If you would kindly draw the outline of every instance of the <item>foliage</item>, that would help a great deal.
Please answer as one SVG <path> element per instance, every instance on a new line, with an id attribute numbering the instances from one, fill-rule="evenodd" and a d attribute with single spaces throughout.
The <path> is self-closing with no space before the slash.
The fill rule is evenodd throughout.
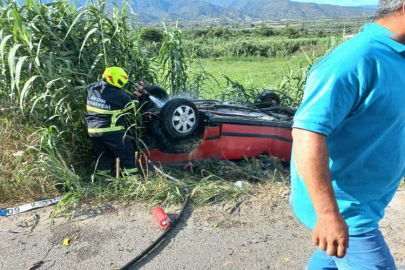
<path id="1" fill-rule="evenodd" d="M 64 0 L 45 4 L 35 1 L 26 1 L 22 7 L 14 0 L 5 0 L 0 5 L 0 139 L 6 150 L 0 153 L 0 203 L 17 199 L 26 200 L 54 196 L 60 193 L 68 193 L 64 203 L 73 204 L 84 198 L 135 200 L 151 203 L 175 204 L 181 202 L 185 195 L 181 186 L 157 175 L 150 175 L 145 182 L 131 176 L 120 180 L 107 176 L 95 174 L 93 161 L 85 123 L 85 105 L 88 87 L 99 79 L 106 66 L 123 66 L 134 80 L 145 80 L 148 84 L 158 83 L 170 91 L 171 95 L 210 96 L 210 89 L 220 99 L 242 104 L 252 102 L 263 89 L 251 82 L 247 88 L 224 70 L 223 78 L 227 84 L 225 90 L 221 89 L 217 80 L 199 58 L 241 57 L 259 59 L 296 54 L 303 48 L 312 48 L 321 54 L 340 42 L 340 38 L 297 38 L 295 30 L 274 30 L 264 27 L 257 29 L 240 31 L 236 34 L 243 37 L 230 39 L 235 33 L 228 28 L 222 27 L 187 32 L 187 40 L 177 25 L 173 30 L 165 26 L 163 31 L 153 28 L 136 28 L 129 20 L 125 0 L 120 10 L 116 7 L 108 13 L 105 1 L 91 1 L 84 7 L 77 9 Z M 235 187 L 231 181 L 237 179 L 235 174 L 223 175 L 211 167 L 200 169 L 199 175 L 175 172 L 193 188 L 193 198 L 196 204 L 204 204 L 230 200 L 238 200 L 244 196 L 249 196 L 249 192 Z M 312 62 L 287 73 L 278 89 L 285 105 L 297 107 L 301 101 L 306 74 Z M 234 168 L 234 172 L 248 181 L 256 181 L 274 178 L 262 174 L 256 161 L 246 161 L 243 168 Z M 225 169 L 230 164 L 219 164 Z M 279 37 L 283 35 L 293 38 Z"/>
<path id="2" fill-rule="evenodd" d="M 273 29 L 266 27 L 261 27 L 260 29 L 256 30 L 256 33 L 262 36 L 269 37 L 276 35 L 276 33 Z"/>
<path id="3" fill-rule="evenodd" d="M 264 155 L 251 159 L 246 159 L 239 161 L 235 161 L 223 160 L 212 163 L 205 164 L 199 168 L 199 173 L 205 176 L 215 176 L 227 181 L 233 182 L 240 181 L 247 181 L 257 183 L 265 183 L 271 181 L 285 181 L 289 172 L 284 168 L 279 159 Z"/>
<path id="4" fill-rule="evenodd" d="M 248 39 L 250 40 L 258 36 L 264 36 L 268 37 L 273 36 L 283 36 L 283 34 L 292 33 L 291 38 L 318 38 L 318 32 L 321 31 L 327 36 L 338 35 L 345 31 L 349 34 L 354 34 L 358 32 L 364 24 L 369 22 L 369 18 L 354 18 L 350 19 L 346 18 L 324 21 L 326 20 L 298 20 L 286 22 L 287 21 L 264 21 L 259 24 L 237 24 L 217 26 L 215 27 L 208 25 L 201 24 L 197 27 L 188 27 L 184 28 L 185 38 L 192 40 L 200 38 L 208 38 L 213 37 L 212 33 L 218 29 L 221 29 L 218 31 L 225 33 L 224 38 L 229 39 Z"/>
<path id="5" fill-rule="evenodd" d="M 255 38 L 251 40 L 241 39 L 229 39 L 231 40 L 220 39 L 184 40 L 184 50 L 187 55 L 195 55 L 199 58 L 239 57 L 252 57 L 250 56 L 259 57 L 285 57 L 298 52 L 301 47 L 318 47 L 322 50 L 327 47 L 328 41 L 327 39 L 312 38 L 310 39 L 287 39 L 276 37 L 278 38 L 265 39 Z"/>
<path id="6" fill-rule="evenodd" d="M 209 74 L 208 68 L 201 63 L 201 61 L 196 61 L 196 64 L 198 68 L 191 73 L 192 76 L 190 78 L 187 82 L 187 86 L 188 94 L 192 96 L 194 98 L 199 98 L 206 95 L 208 91 L 213 92 L 213 87 L 218 88 L 219 84 L 215 77 L 210 73 Z"/>
<path id="7" fill-rule="evenodd" d="M 21 6 L 12 0 L 2 3 L 0 21 L 1 25 L 0 36 L 0 80 L 1 84 L 0 91 L 0 140 L 10 143 L 10 147 L 0 153 L 0 203 L 18 198 L 25 200 L 31 198 L 36 199 L 68 192 L 71 203 L 91 190 L 107 194 L 111 185 L 98 185 L 94 180 L 94 164 L 87 134 L 85 120 L 87 88 L 93 83 L 100 79 L 100 75 L 106 66 L 123 66 L 133 79 L 141 79 L 151 84 L 159 80 L 156 72 L 159 59 L 173 94 L 179 93 L 189 88 L 197 94 L 201 91 L 205 81 L 214 80 L 202 66 L 189 77 L 187 71 L 187 60 L 182 50 L 181 33 L 178 28 L 173 30 L 165 29 L 165 36 L 159 55 L 155 55 L 155 59 L 138 43 L 137 30 L 128 22 L 125 1 L 122 10 L 115 8 L 111 14 L 106 13 L 106 2 L 91 2 L 81 9 L 74 9 L 66 0 L 44 4 L 33 1 L 26 1 L 26 5 Z M 134 197 L 142 197 L 144 194 L 138 194 Z M 123 189 L 129 187 L 122 185 Z"/>
<path id="8" fill-rule="evenodd" d="M 46 122 L 46 126 L 55 124 L 68 136 L 77 135 L 76 143 L 81 144 L 80 138 L 84 137 L 85 100 L 88 86 L 98 78 L 106 66 L 124 66 L 132 77 L 153 81 L 148 62 L 143 53 L 128 33 L 132 31 L 132 27 L 126 21 L 126 12 L 125 7 L 120 14 L 115 8 L 112 17 L 105 13 L 105 2 L 91 3 L 86 7 L 80 10 L 76 10 L 65 1 L 54 2 L 46 5 L 40 5 L 33 1 L 28 1 L 26 6 L 21 7 L 10 1 L 2 9 L 2 28 L 1 32 L 2 70 L 0 79 L 3 86 L 2 91 L 7 97 L 6 102 L 13 105 L 18 104 L 24 113 L 37 121 Z"/>
<path id="9" fill-rule="evenodd" d="M 212 28 L 212 29 L 208 31 L 208 36 L 212 38 L 216 38 L 229 37 L 230 33 L 229 29 L 228 28 L 220 27 L 215 27 L 217 28 Z"/>
<path id="10" fill-rule="evenodd" d="M 52 197 L 56 196 L 58 191 L 52 182 L 49 182 L 42 178 L 43 173 L 37 174 L 31 171 L 34 167 L 35 157 L 30 149 L 27 149 L 26 145 L 36 145 L 39 143 L 36 137 L 31 135 L 33 128 L 23 123 L 18 122 L 18 119 L 13 118 L 8 111 L 0 109 L 0 115 L 9 114 L 9 117 L 0 118 L 0 138 L 2 147 L 0 153 L 0 204 L 10 201 L 33 199 L 39 199 L 47 196 Z"/>
<path id="11" fill-rule="evenodd" d="M 222 102 L 226 101 L 238 104 L 249 104 L 253 103 L 256 98 L 262 91 L 263 90 L 255 87 L 251 87 L 247 89 L 241 84 L 237 81 L 234 81 L 224 74 L 221 75 L 226 79 L 227 83 L 227 87 L 221 94 L 220 99 Z"/>
<path id="12" fill-rule="evenodd" d="M 198 28 L 194 29 L 185 29 L 183 33 L 184 33 L 185 40 L 186 39 L 193 39 L 197 38 L 206 37 L 208 33 L 211 30 L 208 28 Z"/>
<path id="13" fill-rule="evenodd" d="M 295 38 L 299 37 L 300 34 L 298 30 L 291 27 L 287 27 L 283 29 L 280 34 L 283 36 L 285 36 L 289 38 Z"/>
<path id="14" fill-rule="evenodd" d="M 140 33 L 140 39 L 144 41 L 151 42 L 162 42 L 163 40 L 163 33 L 160 29 L 153 27 L 143 27 Z"/>
<path id="15" fill-rule="evenodd" d="M 307 74 L 310 68 L 310 65 L 306 65 L 308 66 L 303 67 L 296 71 L 290 70 L 286 75 L 280 85 L 278 89 L 279 94 L 282 102 L 281 102 L 283 106 L 288 106 L 296 108 L 301 104 L 303 97 L 306 80 Z"/>
<path id="16" fill-rule="evenodd" d="M 187 71 L 188 66 L 185 54 L 183 49 L 182 42 L 182 35 L 180 30 L 177 24 L 173 31 L 170 31 L 164 24 L 164 40 L 160 52 L 160 58 L 162 69 L 164 76 L 164 84 L 170 89 L 170 93 L 175 96 L 183 93 L 187 92 L 187 82 L 189 75 Z"/>
<path id="17" fill-rule="evenodd" d="M 0 111 L 7 107 L 15 109 L 6 115 L 19 122 L 25 122 L 25 126 L 33 131 L 29 154 L 37 161 L 32 163 L 29 172 L 44 181 L 56 187 L 61 191 L 71 190 L 80 188 L 80 179 L 88 178 L 91 173 L 91 153 L 87 136 L 85 120 L 87 88 L 98 79 L 106 66 L 124 66 L 131 77 L 145 80 L 149 82 L 155 81 L 154 68 L 149 65 L 150 61 L 143 49 L 138 46 L 135 38 L 133 26 L 127 22 L 127 12 L 124 4 L 121 12 L 115 7 L 111 15 L 105 12 L 105 2 L 91 2 L 86 6 L 77 10 L 66 1 L 61 1 L 44 4 L 33 1 L 26 1 L 26 5 L 20 6 L 14 1 L 2 2 L 1 12 L 0 49 L 1 54 L 0 79 L 0 96 L 4 97 L 1 102 Z"/>

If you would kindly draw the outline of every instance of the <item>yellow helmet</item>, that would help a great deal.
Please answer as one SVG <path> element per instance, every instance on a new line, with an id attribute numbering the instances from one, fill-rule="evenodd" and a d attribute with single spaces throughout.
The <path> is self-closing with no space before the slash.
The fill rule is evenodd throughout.
<path id="1" fill-rule="evenodd" d="M 126 72 L 122 68 L 118 67 L 109 67 L 108 69 L 107 67 L 102 76 L 106 81 L 108 83 L 116 87 L 121 88 L 128 82 L 128 76 Z"/>

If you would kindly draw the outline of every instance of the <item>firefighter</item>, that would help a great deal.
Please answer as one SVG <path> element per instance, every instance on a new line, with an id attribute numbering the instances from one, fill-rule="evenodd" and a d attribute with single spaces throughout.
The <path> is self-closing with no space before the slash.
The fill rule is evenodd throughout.
<path id="1" fill-rule="evenodd" d="M 139 106 L 139 97 L 143 94 L 139 93 L 135 93 L 131 96 L 121 89 L 128 83 L 128 75 L 121 67 L 109 67 L 104 71 L 101 81 L 91 86 L 89 89 L 87 100 L 87 113 L 86 117 L 88 128 L 88 133 L 92 142 L 93 148 L 97 162 L 96 169 L 99 173 L 110 174 L 113 170 L 114 161 L 119 158 L 122 171 L 124 175 L 131 175 L 138 174 L 138 170 L 135 152 L 135 148 L 132 141 L 126 134 L 125 115 L 134 113 Z"/>

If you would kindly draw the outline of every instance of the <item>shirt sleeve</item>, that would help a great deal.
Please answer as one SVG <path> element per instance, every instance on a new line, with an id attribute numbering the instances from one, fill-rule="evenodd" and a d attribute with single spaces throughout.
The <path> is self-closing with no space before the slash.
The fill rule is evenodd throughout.
<path id="1" fill-rule="evenodd" d="M 342 69 L 341 65 L 330 66 L 319 68 L 314 68 L 309 74 L 304 92 L 303 102 L 295 115 L 294 120 L 293 128 L 297 128 L 311 131 L 323 134 L 327 136 L 338 127 L 341 122 L 349 115 L 356 101 L 359 91 L 360 85 L 358 77 L 351 71 Z"/>

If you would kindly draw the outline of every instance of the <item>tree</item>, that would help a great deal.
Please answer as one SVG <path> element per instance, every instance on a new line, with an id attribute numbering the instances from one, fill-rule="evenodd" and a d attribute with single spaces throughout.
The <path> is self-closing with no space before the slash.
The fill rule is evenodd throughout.
<path id="1" fill-rule="evenodd" d="M 153 42 L 161 42 L 163 39 L 163 32 L 160 30 L 154 27 L 146 27 L 141 30 L 140 38 L 144 41 Z"/>
<path id="2" fill-rule="evenodd" d="M 323 30 L 319 30 L 317 33 L 317 36 L 320 37 L 325 37 L 326 36 L 324 31 Z"/>
<path id="3" fill-rule="evenodd" d="M 270 28 L 266 27 L 263 27 L 259 29 L 255 32 L 258 34 L 262 36 L 271 37 L 269 36 L 274 36 L 275 34 L 274 30 Z"/>
<path id="4" fill-rule="evenodd" d="M 281 34 L 284 36 L 291 38 L 297 38 L 299 35 L 299 31 L 291 27 L 287 26 L 288 27 L 284 28 Z"/>
<path id="5" fill-rule="evenodd" d="M 214 37 L 218 38 L 225 37 L 230 35 L 229 29 L 227 28 L 219 27 L 215 27 L 217 28 L 214 28 L 209 31 L 209 35 L 210 37 Z"/>

